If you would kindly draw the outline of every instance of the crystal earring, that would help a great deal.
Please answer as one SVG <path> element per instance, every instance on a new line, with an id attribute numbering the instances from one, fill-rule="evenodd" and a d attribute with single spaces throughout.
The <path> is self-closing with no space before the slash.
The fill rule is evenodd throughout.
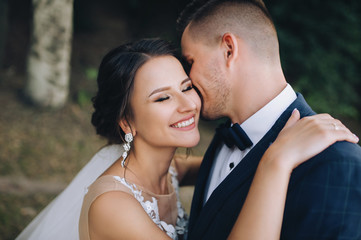
<path id="1" fill-rule="evenodd" d="M 127 142 L 123 144 L 123 147 L 124 151 L 122 155 L 123 160 L 122 158 L 121 166 L 124 168 L 125 166 L 125 161 L 128 155 L 128 153 L 131 147 L 130 144 L 133 140 L 133 136 L 132 133 L 128 133 L 126 134 L 125 135 L 125 140 Z"/>

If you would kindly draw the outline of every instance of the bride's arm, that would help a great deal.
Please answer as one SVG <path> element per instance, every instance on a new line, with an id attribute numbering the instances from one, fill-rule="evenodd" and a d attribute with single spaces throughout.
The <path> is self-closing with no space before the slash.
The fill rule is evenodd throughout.
<path id="1" fill-rule="evenodd" d="M 245 202 L 236 222 L 228 239 L 250 239 L 254 240 L 263 239 L 280 239 L 280 234 L 288 184 L 292 170 L 303 162 L 319 153 L 335 142 L 346 140 L 354 143 L 358 142 L 358 138 L 353 134 L 337 120 L 334 119 L 327 114 L 323 114 L 307 117 L 299 120 L 299 112 L 295 110 L 276 140 L 265 153 L 260 162 L 255 175 Z M 337 130 L 334 124 L 338 127 Z"/>

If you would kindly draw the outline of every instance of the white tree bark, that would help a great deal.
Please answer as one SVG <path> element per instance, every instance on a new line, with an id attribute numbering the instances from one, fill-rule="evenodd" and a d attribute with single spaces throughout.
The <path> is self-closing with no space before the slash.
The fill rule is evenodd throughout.
<path id="1" fill-rule="evenodd" d="M 73 30 L 73 0 L 32 0 L 33 4 L 33 24 L 31 42 L 27 62 L 27 83 L 25 92 L 32 102 L 39 106 L 55 108 L 62 107 L 65 103 L 67 99 L 69 90 L 70 67 L 72 34 Z"/>

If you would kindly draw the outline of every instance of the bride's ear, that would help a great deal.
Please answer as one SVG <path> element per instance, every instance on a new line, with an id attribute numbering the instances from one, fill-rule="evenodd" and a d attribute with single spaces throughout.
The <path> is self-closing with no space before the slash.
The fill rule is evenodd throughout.
<path id="1" fill-rule="evenodd" d="M 120 123 L 118 123 L 120 127 L 125 134 L 130 133 L 132 133 L 133 137 L 136 135 L 136 131 L 134 127 L 133 129 L 130 123 L 126 118 L 122 118 L 119 122 Z"/>

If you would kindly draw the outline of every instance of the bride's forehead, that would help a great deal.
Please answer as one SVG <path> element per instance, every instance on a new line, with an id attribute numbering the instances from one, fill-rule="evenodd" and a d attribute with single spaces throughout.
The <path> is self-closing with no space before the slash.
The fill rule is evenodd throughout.
<path id="1" fill-rule="evenodd" d="M 159 84 L 163 85 L 167 83 L 170 84 L 174 84 L 182 82 L 187 76 L 182 66 L 179 61 L 175 58 L 171 56 L 165 56 L 163 57 L 156 57 L 147 61 L 137 72 L 135 76 L 135 85 L 140 85 L 143 87 L 155 85 L 159 85 Z"/>
<path id="2" fill-rule="evenodd" d="M 168 72 L 172 69 L 173 70 L 180 67 L 181 66 L 180 62 L 173 56 L 169 55 L 165 55 L 163 56 L 159 56 L 153 57 L 146 61 L 143 66 L 138 70 L 142 71 L 153 72 L 155 71 Z"/>

